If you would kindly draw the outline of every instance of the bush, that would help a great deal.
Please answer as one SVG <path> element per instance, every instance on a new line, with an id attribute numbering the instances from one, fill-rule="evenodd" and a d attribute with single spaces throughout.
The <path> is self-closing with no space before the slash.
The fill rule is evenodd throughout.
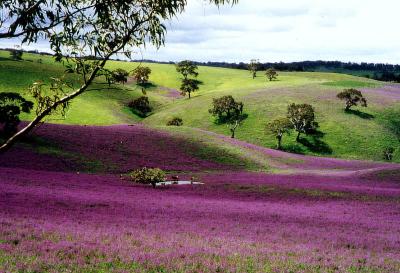
<path id="1" fill-rule="evenodd" d="M 152 111 L 148 98 L 149 97 L 143 96 L 137 99 L 133 100 L 134 101 L 129 102 L 128 107 L 135 111 L 142 117 L 146 117 L 148 113 L 149 113 Z"/>
<path id="2" fill-rule="evenodd" d="M 128 78 L 129 74 L 130 73 L 125 70 L 120 68 L 116 69 L 117 70 L 112 71 L 112 80 L 116 83 L 124 84 L 127 83 Z"/>
<path id="3" fill-rule="evenodd" d="M 176 117 L 173 118 L 167 122 L 167 126 L 181 126 L 183 125 L 183 121 L 182 118 Z"/>
<path id="4" fill-rule="evenodd" d="M 151 184 L 155 189 L 156 183 L 157 183 L 165 181 L 165 172 L 158 168 L 149 168 L 143 167 L 145 168 L 138 169 L 130 173 L 130 177 L 133 182 L 135 183 L 146 184 Z"/>

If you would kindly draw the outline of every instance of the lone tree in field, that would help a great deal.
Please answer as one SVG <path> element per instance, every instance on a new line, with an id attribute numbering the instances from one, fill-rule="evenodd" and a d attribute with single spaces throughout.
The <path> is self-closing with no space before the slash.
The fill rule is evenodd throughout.
<path id="1" fill-rule="evenodd" d="M 142 88 L 142 93 L 145 94 L 146 94 L 145 88 L 149 81 L 150 73 L 151 75 L 151 69 L 148 67 L 144 66 L 140 66 L 133 70 L 133 77 L 138 85 Z"/>
<path id="2" fill-rule="evenodd" d="M 249 64 L 248 67 L 249 70 L 252 75 L 253 79 L 256 78 L 258 69 L 260 64 L 259 62 L 260 61 L 256 59 L 252 59 Z"/>
<path id="3" fill-rule="evenodd" d="M 268 68 L 265 73 L 266 76 L 269 80 L 270 81 L 277 79 L 278 74 L 276 70 L 273 68 Z"/>
<path id="4" fill-rule="evenodd" d="M 363 96 L 361 92 L 361 91 L 352 88 L 350 89 L 345 89 L 337 95 L 337 98 L 341 99 L 339 100 L 344 100 L 346 105 L 345 110 L 345 111 L 349 111 L 352 106 L 356 106 L 359 104 L 363 107 L 367 107 L 367 102 L 365 98 Z"/>
<path id="5" fill-rule="evenodd" d="M 220 98 L 213 99 L 213 108 L 209 109 L 209 113 L 217 117 L 218 123 L 224 123 L 228 124 L 228 126 L 231 132 L 231 137 L 234 138 L 236 130 L 242 123 L 245 118 L 243 111 L 244 104 L 241 102 L 236 102 L 233 97 L 229 95 L 230 96 L 224 96 Z"/>
<path id="6" fill-rule="evenodd" d="M 0 122 L 3 126 L 3 135 L 8 136 L 14 134 L 17 130 L 18 125 L 20 122 L 19 116 L 22 112 L 29 113 L 33 107 L 33 103 L 23 98 L 20 94 L 11 92 L 2 92 L 0 95 Z"/>
<path id="7" fill-rule="evenodd" d="M 191 93 L 197 91 L 199 88 L 199 81 L 195 79 L 191 79 L 187 78 L 189 79 L 183 79 L 180 87 L 181 93 L 182 96 L 186 96 L 187 93 L 190 100 L 191 96 Z"/>
<path id="8" fill-rule="evenodd" d="M 265 130 L 267 135 L 268 134 L 272 134 L 276 138 L 278 142 L 277 145 L 277 149 L 281 150 L 282 146 L 281 145 L 282 139 L 284 134 L 290 134 L 290 130 L 294 128 L 292 123 L 291 122 L 288 118 L 279 118 L 267 124 Z"/>
<path id="9" fill-rule="evenodd" d="M 243 103 L 241 102 L 236 102 L 232 96 L 231 95 L 227 95 L 219 98 L 213 99 L 212 107 L 213 108 L 209 109 L 209 113 L 217 117 L 218 124 L 219 123 L 224 123 L 230 120 L 233 114 L 239 110 L 239 114 L 243 114 Z"/>
<path id="10" fill-rule="evenodd" d="M 307 104 L 294 104 L 289 105 L 288 108 L 287 117 L 292 124 L 294 129 L 298 132 L 296 139 L 298 142 L 300 139 L 300 134 L 302 133 L 306 134 L 310 134 L 318 128 L 318 124 L 315 120 L 315 110 L 311 105 Z"/>
<path id="11" fill-rule="evenodd" d="M 199 88 L 199 81 L 195 79 L 190 79 L 189 76 L 192 76 L 196 78 L 198 75 L 198 71 L 197 73 L 198 68 L 196 64 L 195 64 L 191 61 L 187 60 L 179 62 L 176 66 L 176 71 L 181 74 L 182 74 L 183 77 L 180 89 L 182 95 L 185 96 L 188 94 L 190 100 L 191 96 L 191 93 L 197 91 Z"/>
<path id="12" fill-rule="evenodd" d="M 175 17 L 184 11 L 188 3 L 188 0 L 152 0 L 110 1 L 106 0 L 86 1 L 55 0 L 49 1 L 26 1 L 4 0 L 0 3 L 2 14 L 0 18 L 0 39 L 19 38 L 23 44 L 30 44 L 45 41 L 54 53 L 55 61 L 69 65 L 69 67 L 80 80 L 79 87 L 75 87 L 67 82 L 64 76 L 51 78 L 48 85 L 38 82 L 33 83 L 29 90 L 34 98 L 36 107 L 36 117 L 21 130 L 10 137 L 0 146 L 0 153 L 9 148 L 19 139 L 31 131 L 47 116 L 60 110 L 64 112 L 71 100 L 89 90 L 95 79 L 107 74 L 105 66 L 110 57 L 123 55 L 130 59 L 133 52 L 149 43 L 158 48 L 162 46 L 165 40 L 166 28 L 163 23 Z M 229 3 L 235 4 L 239 0 L 208 0 L 209 3 L 217 5 Z"/>

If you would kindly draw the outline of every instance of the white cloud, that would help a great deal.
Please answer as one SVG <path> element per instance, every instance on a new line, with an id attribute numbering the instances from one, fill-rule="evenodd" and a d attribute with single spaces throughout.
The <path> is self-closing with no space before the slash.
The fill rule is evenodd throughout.
<path id="1" fill-rule="evenodd" d="M 189 0 L 189 6 L 186 12 L 176 20 L 168 24 L 169 29 L 166 46 L 158 51 L 148 50 L 143 54 L 147 58 L 162 60 L 179 60 L 187 58 L 202 61 L 247 61 L 252 58 L 257 58 L 263 61 L 291 61 L 324 59 L 329 60 L 383 62 L 400 63 L 400 38 L 397 34 L 397 14 L 400 9 L 400 3 L 396 0 L 338 0 L 334 1 L 322 0 L 283 0 L 279 1 L 259 0 L 239 0 L 239 4 L 233 7 L 223 7 L 219 9 L 206 4 L 199 0 Z"/>

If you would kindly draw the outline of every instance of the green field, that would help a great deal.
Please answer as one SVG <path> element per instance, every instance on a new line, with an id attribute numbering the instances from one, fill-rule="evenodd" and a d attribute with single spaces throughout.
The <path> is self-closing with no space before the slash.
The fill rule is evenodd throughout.
<path id="1" fill-rule="evenodd" d="M 309 72 L 280 72 L 277 81 L 267 82 L 261 72 L 254 81 L 248 71 L 206 67 L 199 67 L 200 90 L 193 95 L 191 99 L 168 96 L 168 92 L 174 92 L 180 86 L 180 78 L 173 65 L 155 64 L 145 64 L 153 70 L 150 79 L 152 86 L 147 92 L 153 107 L 153 112 L 149 117 L 142 119 L 131 112 L 126 106 L 129 101 L 142 95 L 140 89 L 132 82 L 118 88 L 90 91 L 73 101 L 65 119 L 56 115 L 47 119 L 50 123 L 104 125 L 142 122 L 149 126 L 164 129 L 166 121 L 173 117 L 178 116 L 184 119 L 184 128 L 168 128 L 168 130 L 195 137 L 202 135 L 201 131 L 190 128 L 197 128 L 222 134 L 229 135 L 229 129 L 224 125 L 214 124 L 214 119 L 208 112 L 213 98 L 231 94 L 236 99 L 242 101 L 248 117 L 237 131 L 237 138 L 248 142 L 267 147 L 276 147 L 275 139 L 264 134 L 265 123 L 285 115 L 288 103 L 310 103 L 315 107 L 321 133 L 319 137 L 303 137 L 302 143 L 296 143 L 294 134 L 284 137 L 283 146 L 288 151 L 305 154 L 353 159 L 382 160 L 382 151 L 387 146 L 399 147 L 400 127 L 400 101 L 384 99 L 380 93 L 369 92 L 366 96 L 369 108 L 353 108 L 360 111 L 353 114 L 344 113 L 343 103 L 336 99 L 336 94 L 344 88 L 380 88 L 385 84 L 374 80 L 342 74 Z M 50 57 L 24 53 L 22 61 L 10 61 L 8 52 L 0 51 L 0 92 L 15 91 L 22 93 L 28 98 L 27 88 L 34 80 L 42 80 L 48 82 L 49 77 L 62 75 L 64 70 L 62 65 L 54 63 Z M 131 70 L 140 64 L 135 63 L 112 61 L 107 66 L 112 69 L 120 68 Z M 400 151 L 397 151 L 393 160 L 400 163 Z M 33 115 L 22 115 L 23 120 L 29 120 Z M 77 85 L 75 79 L 70 74 L 69 79 Z M 40 64 L 37 59 L 43 59 Z"/>

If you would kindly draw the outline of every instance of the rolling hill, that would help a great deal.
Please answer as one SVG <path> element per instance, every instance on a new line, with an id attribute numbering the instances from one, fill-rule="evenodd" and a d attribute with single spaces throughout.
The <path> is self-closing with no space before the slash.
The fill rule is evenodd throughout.
<path id="1" fill-rule="evenodd" d="M 281 72 L 277 81 L 267 82 L 261 71 L 254 81 L 248 72 L 240 70 L 206 67 L 199 67 L 200 90 L 190 99 L 181 97 L 179 93 L 180 78 L 173 65 L 148 63 L 144 64 L 153 70 L 150 79 L 151 85 L 147 92 L 153 108 L 152 114 L 144 119 L 137 116 L 126 107 L 129 100 L 141 96 L 141 91 L 132 80 L 115 88 L 90 91 L 73 101 L 65 119 L 56 115 L 49 118 L 47 122 L 54 123 L 84 125 L 105 125 L 135 123 L 139 122 L 149 126 L 189 137 L 196 137 L 202 134 L 202 130 L 228 135 L 229 131 L 226 126 L 215 124 L 214 119 L 208 112 L 213 98 L 230 95 L 244 103 L 248 117 L 236 133 L 238 139 L 264 147 L 275 147 L 275 138 L 264 134 L 265 124 L 275 118 L 285 116 L 287 105 L 291 103 L 310 103 L 315 107 L 317 119 L 320 125 L 318 137 L 303 137 L 302 142 L 297 144 L 294 135 L 285 137 L 283 141 L 284 149 L 289 152 L 312 155 L 352 159 L 381 160 L 384 147 L 399 147 L 400 128 L 400 85 L 384 83 L 359 77 L 342 74 L 309 72 Z M 54 63 L 50 57 L 25 53 L 23 61 L 13 61 L 8 58 L 8 52 L 0 51 L 0 77 L 9 80 L 0 82 L 0 91 L 16 91 L 26 95 L 26 87 L 37 79 L 48 83 L 48 77 L 61 75 L 64 68 L 59 64 Z M 353 114 L 345 113 L 343 103 L 336 99 L 336 94 L 344 88 L 356 88 L 363 91 L 368 101 L 368 108 L 355 108 Z M 117 61 L 113 61 L 108 64 L 110 69 L 122 68 L 129 71 L 142 64 Z M 168 119 L 177 116 L 184 119 L 184 128 L 167 128 L 165 125 Z M 394 155 L 394 162 L 400 162 L 400 151 Z M 76 84 L 74 77 L 69 74 L 69 79 Z M 31 116 L 23 114 L 22 118 L 28 120 Z"/>

